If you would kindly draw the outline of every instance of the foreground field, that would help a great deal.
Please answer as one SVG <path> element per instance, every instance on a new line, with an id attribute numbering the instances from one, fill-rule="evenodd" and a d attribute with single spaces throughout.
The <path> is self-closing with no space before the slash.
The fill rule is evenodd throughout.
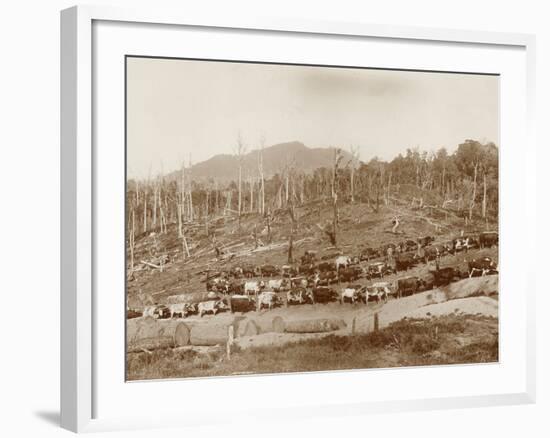
<path id="1" fill-rule="evenodd" d="M 233 353 L 230 360 L 226 359 L 225 350 L 219 347 L 196 349 L 185 348 L 157 350 L 152 352 L 132 353 L 127 356 L 128 380 L 156 379 L 186 377 L 224 376 L 228 375 L 318 371 L 450 364 L 489 363 L 498 361 L 498 318 L 482 315 L 450 314 L 426 319 L 405 319 L 391 323 L 388 327 L 367 334 L 345 335 L 332 334 L 324 337 L 302 340 L 284 345 L 256 346 L 244 349 L 238 348 Z"/>

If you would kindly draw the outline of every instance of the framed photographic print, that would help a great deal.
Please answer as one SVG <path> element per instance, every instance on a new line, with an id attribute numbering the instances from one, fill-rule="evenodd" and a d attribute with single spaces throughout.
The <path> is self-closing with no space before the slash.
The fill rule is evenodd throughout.
<path id="1" fill-rule="evenodd" d="M 524 206 L 535 206 L 534 145 L 532 134 L 534 40 L 533 36 L 324 22 L 263 20 L 87 7 L 75 7 L 62 12 L 62 322 L 62 427 L 78 431 L 169 426 L 231 421 L 237 414 L 267 419 L 273 411 L 294 416 L 361 414 L 372 412 L 534 402 L 534 272 L 522 255 L 534 249 L 535 221 Z M 244 400 L 256 400 L 252 410 Z"/>

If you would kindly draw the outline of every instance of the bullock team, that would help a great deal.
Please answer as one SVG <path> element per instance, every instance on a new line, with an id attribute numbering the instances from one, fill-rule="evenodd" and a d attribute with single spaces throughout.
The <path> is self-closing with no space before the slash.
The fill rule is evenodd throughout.
<path id="1" fill-rule="evenodd" d="M 213 299 L 195 305 L 185 303 L 152 307 L 144 312 L 158 318 L 186 317 L 193 314 L 202 316 L 209 313 L 214 314 L 224 311 L 245 312 L 253 310 L 272 309 L 277 306 L 335 302 L 364 303 L 386 301 L 391 296 L 398 298 L 448 284 L 461 278 L 497 273 L 496 263 L 488 257 L 473 260 L 468 263 L 468 272 L 463 272 L 454 267 L 440 268 L 440 259 L 446 255 L 477 248 L 487 248 L 498 244 L 498 232 L 483 232 L 476 235 L 464 235 L 444 243 L 434 245 L 434 238 L 430 236 L 404 241 L 397 244 L 388 244 L 378 248 L 364 248 L 357 257 L 330 253 L 318 259 L 316 251 L 306 251 L 297 266 L 286 265 L 279 268 L 272 265 L 253 266 L 249 265 L 235 266 L 228 270 L 214 273 L 207 271 L 206 288 Z M 405 271 L 421 263 L 426 264 L 434 260 L 436 268 L 423 278 L 412 276 L 400 278 L 393 284 L 382 280 L 384 276 Z M 376 281 L 369 285 L 353 284 L 361 278 Z M 332 285 L 349 283 L 338 292 Z M 225 296 L 220 300 L 219 295 Z"/>

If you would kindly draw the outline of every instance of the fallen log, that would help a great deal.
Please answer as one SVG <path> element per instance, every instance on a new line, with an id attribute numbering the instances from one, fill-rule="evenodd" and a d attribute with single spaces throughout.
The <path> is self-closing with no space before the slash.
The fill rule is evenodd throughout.
<path id="1" fill-rule="evenodd" d="M 197 324 L 192 327 L 190 331 L 190 344 L 196 346 L 206 346 L 221 345 L 226 343 L 228 338 L 228 324 L 218 323 L 209 323 L 205 324 Z"/>
<path id="2" fill-rule="evenodd" d="M 152 350 L 162 348 L 168 348 L 189 345 L 189 326 L 177 320 L 157 320 L 151 317 L 135 318 L 127 321 L 127 352 L 139 351 L 143 349 Z"/>
<path id="3" fill-rule="evenodd" d="M 290 333 L 323 333 L 342 329 L 346 327 L 346 323 L 341 319 L 335 319 L 321 318 L 319 319 L 293 321 L 287 321 L 285 324 L 285 332 Z"/>

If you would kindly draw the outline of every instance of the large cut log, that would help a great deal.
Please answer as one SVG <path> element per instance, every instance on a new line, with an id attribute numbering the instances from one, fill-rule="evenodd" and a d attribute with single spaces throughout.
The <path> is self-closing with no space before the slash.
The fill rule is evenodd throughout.
<path id="1" fill-rule="evenodd" d="M 290 333 L 321 333 L 339 330 L 346 327 L 346 323 L 341 319 L 334 319 L 322 318 L 320 319 L 316 319 L 292 321 L 286 321 L 285 326 L 285 332 Z"/>
<path id="2" fill-rule="evenodd" d="M 225 344 L 228 338 L 228 324 L 212 323 L 208 323 L 206 324 L 197 324 L 192 327 L 190 331 L 190 344 L 196 346 L 209 346 Z"/>
<path id="3" fill-rule="evenodd" d="M 154 349 L 188 345 L 189 341 L 189 326 L 176 320 L 158 320 L 149 316 L 144 318 L 136 318 L 127 320 L 127 350 L 130 352 L 145 349 L 149 350 Z"/>

